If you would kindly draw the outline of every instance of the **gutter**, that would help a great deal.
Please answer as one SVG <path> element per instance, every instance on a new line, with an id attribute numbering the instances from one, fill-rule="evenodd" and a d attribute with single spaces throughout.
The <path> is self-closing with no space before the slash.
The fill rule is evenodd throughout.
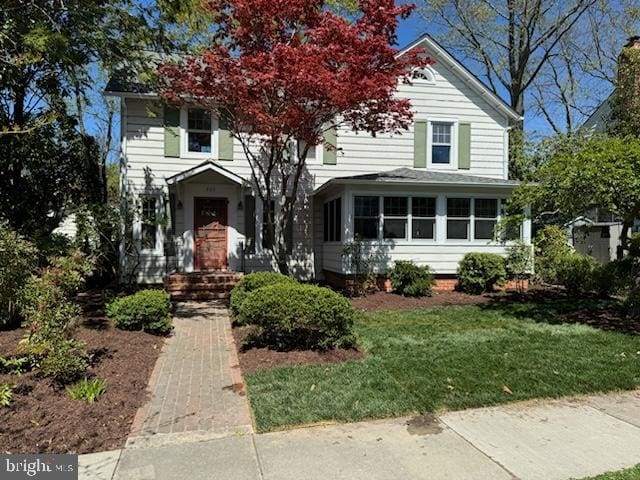
<path id="1" fill-rule="evenodd" d="M 442 186 L 480 188 L 504 188 L 513 189 L 519 186 L 519 184 L 507 183 L 481 183 L 433 181 L 426 182 L 412 181 L 398 181 L 388 180 L 384 181 L 376 180 L 346 179 L 337 178 L 328 181 L 313 191 L 312 196 L 318 195 L 331 186 L 336 185 L 352 185 L 354 184 L 375 186 L 396 185 L 416 187 L 435 186 Z"/>

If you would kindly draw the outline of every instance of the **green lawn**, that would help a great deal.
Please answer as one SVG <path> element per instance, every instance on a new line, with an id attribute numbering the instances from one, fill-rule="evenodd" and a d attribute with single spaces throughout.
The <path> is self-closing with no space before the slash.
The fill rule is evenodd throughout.
<path id="1" fill-rule="evenodd" d="M 582 480 L 640 480 L 640 465 L 629 469 L 627 469 L 616 472 L 605 473 L 605 474 Z"/>
<path id="2" fill-rule="evenodd" d="M 356 330 L 360 343 L 368 352 L 367 359 L 332 365 L 313 365 L 265 370 L 245 377 L 258 431 L 262 432 L 293 425 L 332 420 L 344 422 L 369 418 L 428 412 L 444 408 L 460 409 L 539 397 L 553 397 L 572 394 L 634 388 L 640 384 L 640 336 L 603 331 L 583 325 L 557 324 L 557 312 L 576 308 L 575 302 L 561 305 L 515 304 L 484 306 L 448 307 L 417 311 L 368 313 L 356 322 Z M 506 385 L 513 394 L 502 391 Z"/>

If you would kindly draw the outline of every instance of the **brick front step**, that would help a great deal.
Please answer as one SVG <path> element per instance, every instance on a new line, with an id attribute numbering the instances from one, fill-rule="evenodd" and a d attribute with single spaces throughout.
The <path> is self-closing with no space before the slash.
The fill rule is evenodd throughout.
<path id="1" fill-rule="evenodd" d="M 175 291 L 200 291 L 204 290 L 217 291 L 231 291 L 235 286 L 238 282 L 210 283 L 179 283 L 165 283 L 165 290 L 170 292 Z"/>
<path id="2" fill-rule="evenodd" d="M 171 292 L 170 294 L 172 301 L 209 300 L 221 300 L 225 301 L 229 299 L 231 293 L 227 292 Z"/>
<path id="3" fill-rule="evenodd" d="M 196 272 L 192 273 L 178 273 L 169 275 L 164 282 L 165 290 L 170 294 L 172 301 L 203 300 L 228 300 L 230 296 L 231 291 L 242 277 L 242 273 L 228 272 Z"/>

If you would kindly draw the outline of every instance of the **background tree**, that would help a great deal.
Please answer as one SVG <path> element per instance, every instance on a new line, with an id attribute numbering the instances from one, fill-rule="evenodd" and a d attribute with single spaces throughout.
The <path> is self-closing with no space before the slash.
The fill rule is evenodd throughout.
<path id="1" fill-rule="evenodd" d="M 90 93 L 95 93 L 96 71 L 110 72 L 124 63 L 131 64 L 141 58 L 139 50 L 161 36 L 162 28 L 152 29 L 145 12 L 130 0 L 99 2 L 87 0 L 6 0 L 0 10 L 0 168 L 0 216 L 21 233 L 36 238 L 45 238 L 68 212 L 68 206 L 83 203 L 104 203 L 106 199 L 106 161 L 111 143 L 112 114 L 108 115 L 108 126 L 102 142 L 91 136 L 86 127 L 87 111 L 91 106 Z"/>
<path id="2" fill-rule="evenodd" d="M 517 189 L 512 200 L 512 207 L 520 208 L 530 204 L 534 212 L 546 212 L 554 214 L 554 219 L 560 223 L 588 213 L 596 207 L 603 208 L 621 220 L 623 226 L 620 239 L 621 247 L 618 252 L 618 258 L 622 258 L 624 251 L 628 249 L 630 229 L 640 214 L 640 139 L 632 137 L 617 137 L 595 136 L 587 139 L 575 140 L 558 144 L 548 160 L 540 167 L 535 176 L 536 184 L 526 183 Z"/>
<path id="3" fill-rule="evenodd" d="M 342 124 L 349 125 L 353 130 L 374 133 L 383 131 L 394 132 L 408 127 L 412 117 L 409 101 L 394 98 L 398 81 L 408 81 L 412 65 L 425 65 L 429 60 L 419 57 L 417 51 L 396 58 L 397 50 L 391 47 L 395 42 L 399 17 L 407 17 L 412 6 L 396 6 L 393 0 L 361 0 L 352 14 L 345 16 L 327 7 L 327 2 L 319 0 L 210 0 L 207 5 L 216 22 L 216 30 L 209 48 L 179 64 L 166 64 L 158 70 L 167 83 L 161 93 L 169 102 L 184 103 L 184 98 L 198 98 L 197 103 L 217 112 L 242 146 L 251 167 L 253 184 L 265 210 L 266 217 L 275 219 L 267 224 L 267 242 L 281 272 L 288 273 L 287 249 L 292 239 L 286 238 L 287 226 L 293 219 L 299 192 L 299 182 L 305 172 L 306 160 L 310 148 L 323 143 L 323 133 Z M 272 210 L 272 200 L 278 207 Z"/>
<path id="4" fill-rule="evenodd" d="M 526 108 L 525 93 L 532 86 L 539 74 L 557 52 L 562 40 L 585 14 L 599 0 L 570 0 L 563 2 L 552 0 L 426 0 L 419 5 L 426 22 L 434 24 L 433 31 L 448 47 L 459 53 L 472 69 L 480 74 L 496 94 L 507 93 L 510 104 L 515 111 L 524 116 Z M 521 175 L 523 130 L 525 125 L 521 122 L 511 134 L 511 176 L 518 179 Z"/>

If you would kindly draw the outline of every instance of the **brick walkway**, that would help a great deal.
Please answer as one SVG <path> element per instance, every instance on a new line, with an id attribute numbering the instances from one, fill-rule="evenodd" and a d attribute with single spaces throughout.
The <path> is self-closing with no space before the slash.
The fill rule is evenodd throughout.
<path id="1" fill-rule="evenodd" d="M 252 431 L 249 409 L 244 393 L 237 393 L 241 384 L 236 354 L 232 341 L 230 321 L 227 308 L 211 302 L 186 302 L 178 304 L 174 319 L 175 334 L 168 339 L 158 360 L 150 381 L 151 398 L 147 405 L 139 411 L 133 424 L 132 437 L 182 433 L 201 432 L 227 434 L 237 430 Z"/>

